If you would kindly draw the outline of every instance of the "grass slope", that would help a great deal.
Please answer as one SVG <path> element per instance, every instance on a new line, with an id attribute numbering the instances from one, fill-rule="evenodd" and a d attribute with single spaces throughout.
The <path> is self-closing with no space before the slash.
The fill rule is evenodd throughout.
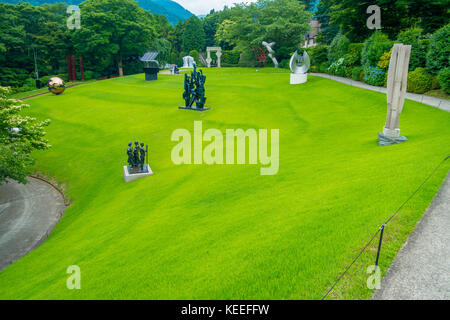
<path id="1" fill-rule="evenodd" d="M 37 170 L 65 183 L 73 203 L 45 243 L 0 273 L 0 298 L 79 299 L 91 298 L 140 299 L 284 299 L 321 298 L 335 279 L 377 229 L 417 187 L 450 150 L 450 115 L 440 110 L 407 100 L 401 120 L 402 133 L 411 140 L 401 145 L 382 147 L 377 146 L 377 133 L 383 128 L 386 111 L 385 95 L 311 76 L 305 85 L 289 86 L 289 74 L 280 70 L 230 69 L 208 69 L 207 74 L 207 105 L 213 109 L 203 113 L 177 110 L 182 103 L 183 77 L 160 75 L 158 82 L 145 82 L 142 75 L 113 79 L 71 88 L 60 96 L 45 95 L 29 100 L 31 116 L 53 119 L 47 135 L 53 146 L 51 150 L 37 153 Z M 174 165 L 170 158 L 172 148 L 176 143 L 170 141 L 171 132 L 179 127 L 192 130 L 194 120 L 203 120 L 203 129 L 252 128 L 280 129 L 280 170 L 276 176 L 260 176 L 258 165 Z M 415 225 L 439 188 L 449 168 L 448 164 L 443 166 L 424 188 L 402 211 L 397 234 L 388 240 L 381 259 L 384 270 Z M 135 139 L 142 140 L 150 145 L 150 163 L 156 175 L 128 184 L 123 183 L 122 167 L 126 162 L 125 150 L 128 142 Z M 363 278 L 348 279 L 335 298 L 365 298 L 371 295 Z M 81 266 L 82 290 L 66 289 L 66 268 L 71 265 Z"/>

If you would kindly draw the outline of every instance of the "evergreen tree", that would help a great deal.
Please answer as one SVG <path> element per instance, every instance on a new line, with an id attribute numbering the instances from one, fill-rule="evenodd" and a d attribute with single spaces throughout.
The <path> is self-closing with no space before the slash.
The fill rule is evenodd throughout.
<path id="1" fill-rule="evenodd" d="M 201 20 L 195 16 L 194 16 L 185 21 L 185 26 L 183 36 L 183 51 L 187 53 L 193 50 L 197 50 L 199 52 L 204 51 L 205 47 L 205 33 L 203 28 L 203 24 Z"/>

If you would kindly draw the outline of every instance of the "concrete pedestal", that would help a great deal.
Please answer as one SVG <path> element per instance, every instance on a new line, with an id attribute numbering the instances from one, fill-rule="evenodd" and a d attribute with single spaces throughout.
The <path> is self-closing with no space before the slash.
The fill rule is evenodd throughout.
<path id="1" fill-rule="evenodd" d="M 143 178 L 149 176 L 153 175 L 153 173 L 149 165 L 148 164 L 144 166 L 144 171 L 147 171 L 143 173 L 130 174 L 128 168 L 128 166 L 124 166 L 123 169 L 123 176 L 126 183 Z"/>
<path id="2" fill-rule="evenodd" d="M 307 82 L 307 74 L 297 74 L 291 73 L 290 76 L 290 84 L 301 84 Z"/>
<path id="3" fill-rule="evenodd" d="M 198 111 L 206 111 L 211 109 L 208 107 L 200 108 L 192 107 L 180 106 L 179 109 L 189 110 Z"/>

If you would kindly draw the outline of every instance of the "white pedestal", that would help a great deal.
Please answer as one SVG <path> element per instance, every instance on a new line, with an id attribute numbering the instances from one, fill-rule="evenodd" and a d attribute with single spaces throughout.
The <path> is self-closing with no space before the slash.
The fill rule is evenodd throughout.
<path id="1" fill-rule="evenodd" d="M 393 129 L 395 130 L 389 129 L 384 127 L 383 129 L 383 133 L 386 137 L 391 138 L 399 138 L 400 136 L 400 129 Z"/>
<path id="2" fill-rule="evenodd" d="M 307 74 L 297 74 L 291 73 L 290 76 L 290 84 L 301 84 L 307 82 Z"/>
<path id="3" fill-rule="evenodd" d="M 143 173 L 131 174 L 128 172 L 128 166 L 124 166 L 123 169 L 123 176 L 126 183 L 143 178 L 149 176 L 153 175 L 153 173 L 149 165 L 148 164 L 144 166 L 148 167 L 147 168 L 147 172 Z"/>

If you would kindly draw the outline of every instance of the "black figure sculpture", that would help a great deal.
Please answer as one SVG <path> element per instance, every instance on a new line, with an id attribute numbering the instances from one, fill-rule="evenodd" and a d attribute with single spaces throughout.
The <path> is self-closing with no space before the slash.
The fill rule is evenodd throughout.
<path id="1" fill-rule="evenodd" d="M 194 63 L 194 70 L 189 77 L 189 75 L 185 74 L 184 85 L 185 90 L 183 94 L 183 98 L 185 101 L 185 106 L 178 108 L 183 109 L 187 109 L 200 111 L 209 110 L 210 108 L 205 107 L 205 103 L 207 98 L 205 96 L 205 88 L 206 76 L 204 76 L 201 69 L 198 73 L 196 67 Z M 194 102 L 196 106 L 194 108 Z"/>
<path id="2" fill-rule="evenodd" d="M 142 173 L 147 172 L 146 162 L 148 162 L 148 145 L 144 149 L 144 142 L 139 145 L 139 141 L 135 141 L 134 149 L 131 141 L 128 145 L 127 151 L 128 161 L 128 170 L 130 174 Z"/>

